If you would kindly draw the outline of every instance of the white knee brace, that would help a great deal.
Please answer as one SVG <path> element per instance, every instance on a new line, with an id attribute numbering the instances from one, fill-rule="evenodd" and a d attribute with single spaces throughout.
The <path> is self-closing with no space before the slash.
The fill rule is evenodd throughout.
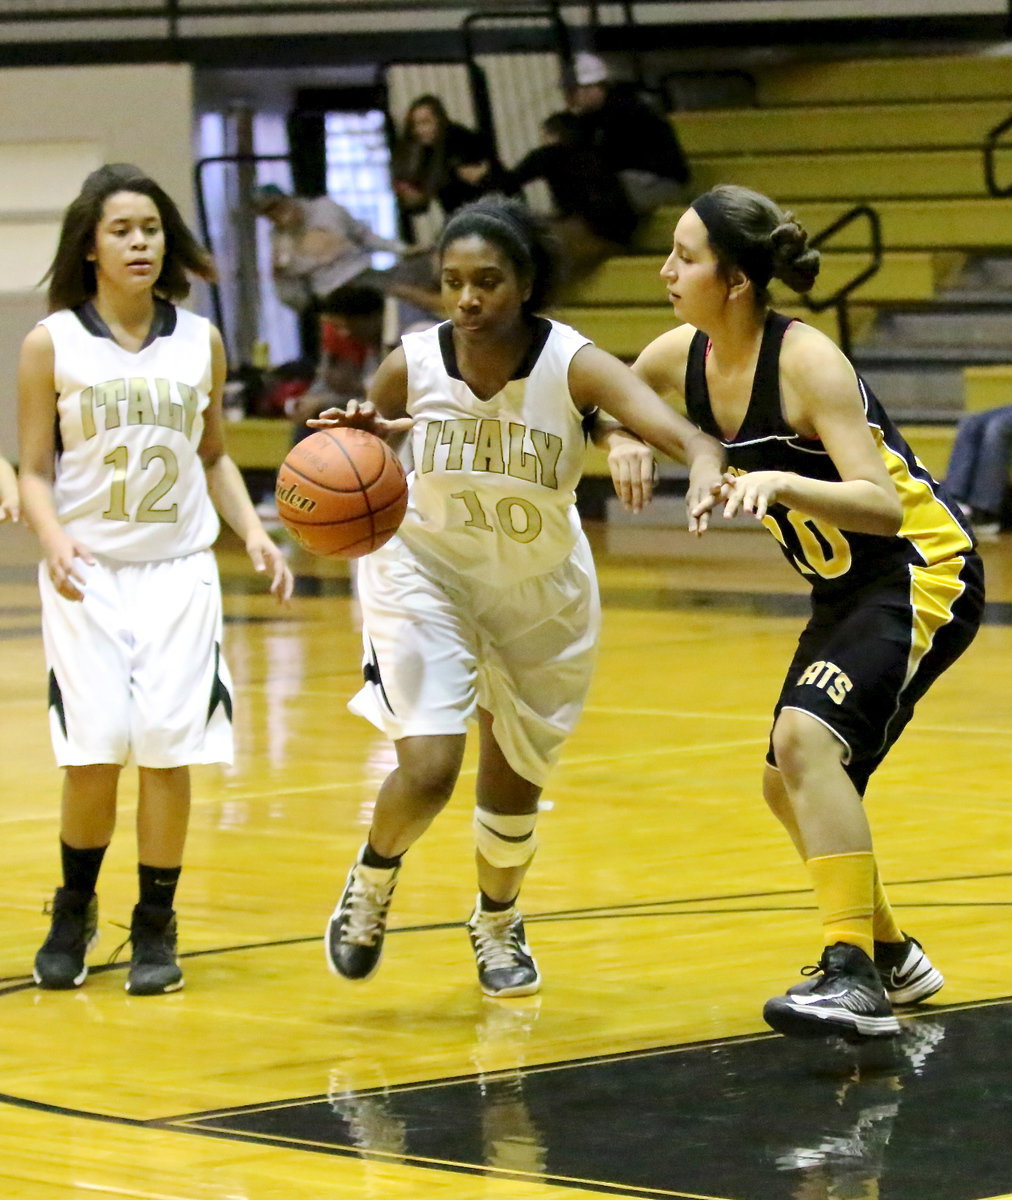
<path id="1" fill-rule="evenodd" d="M 531 860 L 537 847 L 535 832 L 537 813 L 513 815 L 498 814 L 477 806 L 474 811 L 474 825 L 476 845 L 483 858 L 494 868 L 507 868 L 524 866 Z"/>

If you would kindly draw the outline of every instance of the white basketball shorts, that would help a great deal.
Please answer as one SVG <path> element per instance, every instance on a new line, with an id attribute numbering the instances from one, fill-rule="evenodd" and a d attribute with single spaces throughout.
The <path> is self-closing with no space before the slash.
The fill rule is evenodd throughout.
<path id="1" fill-rule="evenodd" d="M 592 555 L 582 536 L 569 559 L 553 571 L 507 587 L 490 587 L 457 575 L 450 588 L 422 566 L 399 538 L 359 561 L 358 583 L 363 619 L 365 685 L 348 706 L 395 740 L 405 737 L 464 733 L 478 706 L 492 713 L 494 735 L 510 766 L 523 778 L 543 787 L 563 743 L 578 722 L 592 677 L 600 626 L 600 605 Z"/>
<path id="2" fill-rule="evenodd" d="M 55 590 L 43 563 L 39 570 L 43 637 L 49 675 L 49 707 L 51 734 L 58 765 L 126 764 L 131 757 L 139 767 L 161 768 L 232 761 L 232 685 L 221 653 L 222 621 L 220 584 L 214 554 L 209 549 L 179 558 L 145 563 L 123 563 L 101 557 L 92 566 L 77 560 L 85 581 L 83 602 L 66 601 Z"/>

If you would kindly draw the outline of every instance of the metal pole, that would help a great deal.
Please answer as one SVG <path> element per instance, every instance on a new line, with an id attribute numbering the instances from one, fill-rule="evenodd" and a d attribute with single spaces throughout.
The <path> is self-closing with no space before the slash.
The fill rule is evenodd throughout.
<path id="1" fill-rule="evenodd" d="M 842 296 L 837 303 L 836 308 L 838 327 L 839 346 L 844 355 L 849 358 L 851 354 L 852 342 L 848 308 L 846 296 Z"/>

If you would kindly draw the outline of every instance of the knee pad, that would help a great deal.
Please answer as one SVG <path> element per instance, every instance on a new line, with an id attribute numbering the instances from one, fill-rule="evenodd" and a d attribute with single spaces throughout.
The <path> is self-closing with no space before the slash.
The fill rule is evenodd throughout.
<path id="1" fill-rule="evenodd" d="M 524 867 L 533 857 L 538 844 L 535 835 L 537 812 L 516 815 L 495 813 L 476 805 L 474 812 L 474 825 L 476 845 L 483 858 L 492 866 L 498 868 Z"/>

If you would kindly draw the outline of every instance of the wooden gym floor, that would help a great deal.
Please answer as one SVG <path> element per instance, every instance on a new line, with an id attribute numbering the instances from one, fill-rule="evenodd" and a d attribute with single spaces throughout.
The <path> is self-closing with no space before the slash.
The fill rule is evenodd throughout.
<path id="1" fill-rule="evenodd" d="M 124 772 L 120 825 L 99 884 L 102 940 L 85 987 L 74 993 L 44 993 L 30 984 L 31 961 L 47 925 L 41 909 L 56 883 L 59 774 L 51 762 L 31 539 L 21 530 L 0 529 L 0 710 L 2 714 L 4 871 L 0 872 L 0 1194 L 25 1200 L 139 1197 L 151 1200 L 571 1200 L 596 1196 L 725 1198 L 731 1200 L 970 1200 L 1012 1195 L 1010 1044 L 1012 1040 L 1012 874 L 1008 829 L 1012 582 L 1012 536 L 982 547 L 989 572 L 990 619 L 971 650 L 935 688 L 874 782 L 868 798 L 882 869 L 895 905 L 948 978 L 938 998 L 906 1018 L 903 1037 L 883 1048 L 790 1042 L 769 1033 L 759 1012 L 819 952 L 818 928 L 805 875 L 758 795 L 769 713 L 805 611 L 801 585 L 762 532 L 719 530 L 698 542 L 677 531 L 594 528 L 606 614 L 599 669 L 586 714 L 545 796 L 540 851 L 523 896 L 529 934 L 546 981 L 540 997 L 498 1002 L 482 999 L 463 927 L 474 899 L 470 814 L 473 756 L 451 806 L 405 861 L 382 969 L 370 983 L 353 987 L 327 973 L 320 936 L 368 822 L 370 799 L 391 761 L 390 748 L 344 707 L 359 674 L 358 634 L 345 571 L 294 557 L 302 592 L 288 613 L 278 614 L 231 545 L 223 544 L 228 656 L 237 686 L 238 757 L 234 769 L 196 771 L 192 829 L 178 902 L 187 989 L 171 997 L 133 998 L 124 994 L 125 960 L 106 961 L 124 937 L 135 890 L 133 773 Z"/>

